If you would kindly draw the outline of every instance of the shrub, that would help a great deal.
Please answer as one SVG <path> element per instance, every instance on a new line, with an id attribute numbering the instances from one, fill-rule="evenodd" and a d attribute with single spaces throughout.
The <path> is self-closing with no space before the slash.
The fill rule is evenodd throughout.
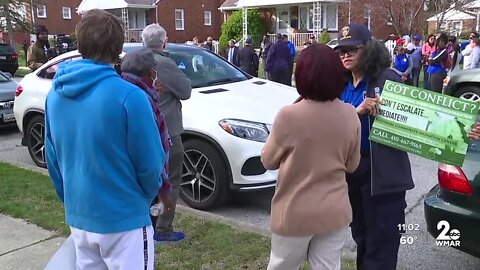
<path id="1" fill-rule="evenodd" d="M 329 33 L 325 30 L 323 30 L 320 36 L 319 43 L 324 44 L 325 44 L 331 41 L 331 39 Z"/>
<path id="2" fill-rule="evenodd" d="M 219 40 L 221 49 L 226 48 L 229 40 L 234 39 L 237 41 L 241 40 L 243 36 L 243 23 L 242 10 L 236 11 L 230 15 L 226 22 L 222 25 L 221 30 L 221 35 Z M 254 43 L 254 47 L 259 47 L 262 40 L 263 34 L 266 33 L 266 26 L 264 21 L 261 15 L 258 10 L 254 9 L 250 9 L 247 13 L 248 19 L 248 36 L 252 37 Z"/>

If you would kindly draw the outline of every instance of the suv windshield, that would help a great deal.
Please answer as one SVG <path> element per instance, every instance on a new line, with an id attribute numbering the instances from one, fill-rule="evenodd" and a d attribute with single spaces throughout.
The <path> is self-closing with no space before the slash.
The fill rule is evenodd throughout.
<path id="1" fill-rule="evenodd" d="M 249 79 L 246 75 L 218 56 L 206 50 L 195 48 L 190 48 L 186 47 L 184 48 L 179 48 L 174 50 L 168 51 L 169 57 L 175 61 L 177 65 L 188 77 L 192 83 L 192 88 L 212 86 L 217 85 L 241 81 Z"/>
<path id="2" fill-rule="evenodd" d="M 199 48 L 191 46 L 167 46 L 165 52 L 169 57 L 175 61 L 177 65 L 187 76 L 191 80 L 192 88 L 205 87 L 241 81 L 249 79 L 245 74 L 217 55 L 209 51 Z M 127 53 L 133 50 L 142 48 L 142 43 L 125 43 L 122 50 Z"/>
<path id="3" fill-rule="evenodd" d="M 10 45 L 6 44 L 0 44 L 0 54 L 11 54 L 15 53 L 15 49 Z"/>

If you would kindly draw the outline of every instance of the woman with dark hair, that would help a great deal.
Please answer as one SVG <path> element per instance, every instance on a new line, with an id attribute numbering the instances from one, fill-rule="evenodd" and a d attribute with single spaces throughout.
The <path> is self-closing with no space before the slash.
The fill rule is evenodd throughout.
<path id="1" fill-rule="evenodd" d="M 264 147 L 261 156 L 265 168 L 272 170 L 279 169 L 277 185 L 271 208 L 271 229 L 272 233 L 270 261 L 267 270 L 284 269 L 298 269 L 306 257 L 312 269 L 340 269 L 340 257 L 342 248 L 346 239 L 348 226 L 352 220 L 352 216 L 345 173 L 353 172 L 357 168 L 360 158 L 360 123 L 355 108 L 339 100 L 345 81 L 344 69 L 336 53 L 326 45 L 313 44 L 300 53 L 295 73 L 296 86 L 300 97 L 297 102 L 280 110 L 275 119 L 271 133 Z"/>
<path id="2" fill-rule="evenodd" d="M 341 61 L 348 72 L 349 78 L 341 98 L 345 102 L 354 106 L 361 121 L 361 158 L 359 166 L 355 172 L 347 175 L 347 179 L 349 190 L 349 196 L 353 212 L 353 220 L 351 224 L 352 235 L 357 245 L 357 269 L 380 270 L 392 270 L 396 269 L 401 232 L 398 228 L 398 224 L 404 224 L 406 203 L 405 199 L 406 191 L 414 187 L 409 158 L 407 153 L 379 144 L 372 142 L 368 139 L 372 123 L 378 112 L 378 106 L 381 101 L 379 95 L 386 79 L 401 82 L 401 77 L 390 68 L 391 60 L 389 52 L 382 43 L 372 40 L 370 31 L 362 24 L 352 23 L 341 30 L 339 36 L 339 45 L 335 48 L 339 53 Z"/>
<path id="3" fill-rule="evenodd" d="M 431 34 L 427 38 L 426 42 L 425 43 L 422 47 L 422 53 L 424 60 L 424 88 L 427 89 L 429 88 L 429 75 L 427 71 L 429 63 L 428 62 L 428 58 L 430 58 L 431 54 L 436 50 L 435 43 L 435 36 Z"/>
<path id="4" fill-rule="evenodd" d="M 429 65 L 427 71 L 429 75 L 429 90 L 441 93 L 443 88 L 443 81 L 447 75 L 448 63 L 449 56 L 447 51 L 447 47 L 448 39 L 447 35 L 442 33 L 438 37 L 435 44 L 436 50 L 432 53 L 428 59 Z"/>

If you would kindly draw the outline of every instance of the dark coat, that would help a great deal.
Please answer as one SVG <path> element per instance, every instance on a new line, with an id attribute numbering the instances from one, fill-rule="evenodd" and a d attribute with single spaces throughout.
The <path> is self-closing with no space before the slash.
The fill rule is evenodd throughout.
<path id="1" fill-rule="evenodd" d="M 237 58 L 238 52 L 239 52 L 239 48 L 235 46 L 234 48 L 233 46 L 234 51 L 233 52 L 232 62 L 231 63 L 238 67 L 239 65 Z M 225 60 L 226 58 L 228 62 L 228 60 L 229 52 L 231 48 L 229 46 L 226 50 L 225 48 L 225 56 L 224 54 Z"/>
<path id="2" fill-rule="evenodd" d="M 291 56 L 290 51 L 286 42 L 280 41 L 275 42 L 277 43 L 272 44 L 268 52 L 266 63 L 266 71 L 272 74 L 276 74 L 284 72 L 288 72 L 290 64 Z"/>
<path id="3" fill-rule="evenodd" d="M 237 56 L 237 62 L 239 63 L 239 67 L 246 72 L 251 75 L 255 77 L 259 76 L 258 75 L 259 59 L 253 48 L 250 46 L 246 46 L 240 50 Z"/>
<path id="4" fill-rule="evenodd" d="M 406 152 L 389 147 L 379 143 L 371 142 L 371 162 L 372 166 L 371 177 L 371 191 L 372 195 L 388 194 L 391 193 L 402 192 L 414 188 L 414 184 L 411 170 L 411 166 L 408 155 Z M 375 87 L 383 88 L 384 83 L 387 79 L 393 81 L 401 82 L 401 77 L 392 70 L 387 68 L 381 75 L 377 82 L 378 83 L 371 83 L 367 91 L 367 96 L 374 97 L 375 95 Z M 374 121 L 374 117 L 370 117 L 370 128 Z"/>

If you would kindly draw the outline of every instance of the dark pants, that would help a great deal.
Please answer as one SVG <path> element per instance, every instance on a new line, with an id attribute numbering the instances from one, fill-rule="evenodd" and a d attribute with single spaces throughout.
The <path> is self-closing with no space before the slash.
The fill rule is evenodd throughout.
<path id="1" fill-rule="evenodd" d="M 402 192 L 371 196 L 371 178 L 370 157 L 362 157 L 359 167 L 353 174 L 346 175 L 349 188 L 349 195 L 353 213 L 353 220 L 351 226 L 353 238 L 357 245 L 357 269 L 362 270 L 396 270 L 397 258 L 400 242 L 401 231 L 399 231 L 398 224 L 404 224 L 406 203 L 405 198 L 405 191 Z"/>
<path id="2" fill-rule="evenodd" d="M 291 60 L 290 64 L 289 62 L 289 68 L 288 73 L 289 83 L 286 85 L 292 86 L 292 80 L 294 65 L 294 60 Z"/>
<path id="3" fill-rule="evenodd" d="M 171 138 L 173 145 L 170 150 L 169 155 L 169 173 L 170 181 L 172 185 L 172 189 L 171 194 L 176 204 L 178 200 L 180 189 L 181 177 L 183 164 L 184 154 L 184 147 L 180 136 L 176 136 Z M 156 231 L 163 233 L 168 233 L 173 231 L 173 222 L 175 215 L 175 211 L 172 211 L 172 213 L 168 215 L 159 215 L 157 219 L 156 226 Z"/>
<path id="4" fill-rule="evenodd" d="M 415 66 L 412 70 L 412 74 L 413 86 L 418 87 L 419 85 L 419 78 L 421 70 L 421 67 L 415 68 Z"/>
<path id="5" fill-rule="evenodd" d="M 428 66 L 423 66 L 424 72 L 424 89 L 429 89 L 430 86 L 429 81 L 429 73 L 427 73 Z"/>
<path id="6" fill-rule="evenodd" d="M 443 82 L 447 75 L 447 72 L 445 71 L 440 71 L 442 72 L 438 72 L 430 74 L 429 80 L 430 86 L 429 90 L 439 93 L 442 93 L 443 87 Z"/>
<path id="7" fill-rule="evenodd" d="M 274 73 L 269 73 L 270 79 L 271 80 L 275 82 L 280 83 L 286 85 L 291 85 L 291 76 L 290 78 L 288 77 L 289 71 L 288 69 L 284 69 L 286 70 Z"/>

